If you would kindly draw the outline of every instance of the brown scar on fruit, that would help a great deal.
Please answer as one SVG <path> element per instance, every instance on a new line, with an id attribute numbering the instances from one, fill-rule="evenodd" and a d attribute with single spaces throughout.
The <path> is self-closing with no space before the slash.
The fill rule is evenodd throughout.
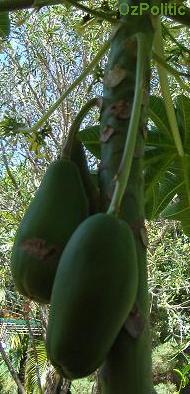
<path id="1" fill-rule="evenodd" d="M 131 337 L 135 338 L 135 339 L 139 337 L 143 330 L 145 325 L 145 321 L 141 315 L 139 309 L 137 305 L 135 304 L 132 309 L 124 325 L 124 327 Z"/>
<path id="2" fill-rule="evenodd" d="M 110 138 L 115 132 L 115 130 L 112 126 L 108 125 L 103 129 L 100 139 L 101 142 L 107 142 Z"/>
<path id="3" fill-rule="evenodd" d="M 58 247 L 54 245 L 47 247 L 46 245 L 46 241 L 42 239 L 35 238 L 33 239 L 28 239 L 22 242 L 21 248 L 29 254 L 39 259 L 39 260 L 43 260 L 55 255 L 59 252 L 59 248 Z"/>
<path id="4" fill-rule="evenodd" d="M 127 75 L 127 71 L 119 65 L 115 65 L 113 69 L 109 71 L 108 72 L 104 79 L 104 83 L 106 87 L 111 88 L 115 87 L 118 85 L 125 79 Z"/>
<path id="5" fill-rule="evenodd" d="M 119 101 L 111 105 L 110 112 L 119 119 L 128 119 L 130 116 L 130 112 L 131 112 L 128 101 L 123 100 L 119 100 Z"/>

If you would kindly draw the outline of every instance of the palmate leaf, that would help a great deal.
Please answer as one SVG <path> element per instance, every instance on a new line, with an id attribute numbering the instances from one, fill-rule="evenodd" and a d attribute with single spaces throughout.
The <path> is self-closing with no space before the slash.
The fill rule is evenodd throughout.
<path id="1" fill-rule="evenodd" d="M 149 127 L 148 138 L 146 143 L 145 162 L 145 166 L 146 178 L 145 176 L 146 186 L 145 194 L 146 202 L 146 215 L 147 219 L 157 219 L 161 211 L 165 208 L 175 195 L 175 188 L 172 187 L 174 179 L 173 180 L 174 175 L 172 171 L 172 164 L 176 157 L 177 153 L 173 140 L 169 125 L 164 102 L 161 97 L 153 96 L 150 97 L 149 112 L 149 116 L 156 126 Z"/>
<path id="2" fill-rule="evenodd" d="M 35 352 L 32 346 L 28 349 L 27 356 L 26 364 L 25 377 L 25 387 L 27 392 L 30 393 L 39 393 L 38 380 L 37 373 L 38 375 L 38 372 L 42 382 L 42 378 L 47 369 L 47 356 L 46 352 L 45 343 L 41 340 L 35 341 L 35 351 Z M 36 369 L 36 359 L 35 354 L 36 351 L 37 360 L 38 358 L 38 364 Z"/>
<path id="3" fill-rule="evenodd" d="M 181 221 L 184 233 L 190 237 L 190 155 L 186 154 L 183 159 L 178 159 L 175 164 L 174 169 L 176 176 L 176 183 L 175 183 L 177 195 L 175 200 L 172 200 L 168 206 L 164 209 L 161 215 L 164 218 L 172 220 L 177 220 Z"/>
<path id="4" fill-rule="evenodd" d="M 169 171 L 166 171 L 159 180 L 152 185 L 150 183 L 149 188 L 149 198 L 146 203 L 146 217 L 148 220 L 152 220 L 158 218 L 161 212 L 165 209 L 176 194 L 175 180 L 176 178 L 175 174 Z"/>
<path id="5" fill-rule="evenodd" d="M 148 133 L 148 139 L 146 147 L 144 164 L 145 166 L 145 204 L 146 218 L 149 220 L 157 219 L 160 213 L 168 204 L 175 194 L 172 191 L 170 183 L 174 181 L 173 180 L 171 169 L 176 156 L 176 150 L 167 136 L 166 137 L 155 128 L 151 128 Z"/>
<path id="6" fill-rule="evenodd" d="M 169 125 L 168 118 L 166 113 L 165 106 L 163 99 L 161 97 L 152 95 L 151 97 L 150 95 L 148 114 L 150 118 L 154 123 L 157 128 L 161 134 L 163 134 L 166 139 L 167 135 L 170 139 L 171 140 L 170 128 Z"/>
<path id="7" fill-rule="evenodd" d="M 183 158 L 179 157 L 174 144 L 168 131 L 164 134 L 162 125 L 162 131 L 154 127 L 150 128 L 148 134 L 148 138 L 145 155 L 145 174 L 146 186 L 145 190 L 146 204 L 146 215 L 147 219 L 156 219 L 159 215 L 165 219 L 181 221 L 182 226 L 185 234 L 190 236 L 190 110 L 190 99 L 180 94 L 176 100 L 176 113 L 184 150 L 185 154 Z M 156 115 L 151 118 L 158 126 L 162 124 L 162 120 L 159 120 L 159 110 L 156 109 Z M 166 118 L 162 109 L 160 113 L 162 117 Z M 152 111 L 154 112 L 154 107 L 155 101 L 153 101 Z M 161 97 L 158 102 L 161 102 Z"/>
<path id="8" fill-rule="evenodd" d="M 170 171 L 168 170 L 163 177 L 159 184 L 159 193 L 158 195 L 159 197 L 156 209 L 156 216 L 160 216 L 158 215 L 165 209 L 176 194 L 176 175 Z"/>
<path id="9" fill-rule="evenodd" d="M 190 153 L 190 104 L 190 99 L 187 97 L 183 95 L 179 95 L 176 99 L 176 114 L 178 122 L 178 126 L 179 126 L 183 144 L 186 153 Z"/>
<path id="10" fill-rule="evenodd" d="M 175 101 L 175 107 L 176 115 L 184 149 L 186 155 L 183 159 L 179 158 L 177 150 L 174 143 L 167 116 L 163 99 L 160 97 L 154 96 L 150 97 L 149 115 L 155 126 L 149 127 L 146 145 L 144 165 L 145 173 L 145 201 L 146 219 L 153 220 L 161 216 L 168 219 L 181 221 L 185 234 L 190 235 L 190 176 L 190 99 L 180 94 Z M 79 138 L 84 144 L 87 149 L 99 159 L 100 157 L 99 126 L 88 127 L 78 133 Z"/>
<path id="11" fill-rule="evenodd" d="M 177 202 L 172 202 L 162 213 L 162 218 L 170 220 L 177 220 L 181 221 L 182 226 L 184 233 L 188 236 L 190 236 L 190 203 L 186 204 L 186 199 L 183 199 L 183 196 L 180 201 L 179 199 Z"/>

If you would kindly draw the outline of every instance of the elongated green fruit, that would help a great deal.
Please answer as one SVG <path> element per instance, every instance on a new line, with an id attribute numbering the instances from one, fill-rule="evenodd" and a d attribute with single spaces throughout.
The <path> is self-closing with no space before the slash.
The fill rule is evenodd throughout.
<path id="1" fill-rule="evenodd" d="M 60 256 L 66 244 L 74 231 L 77 227 L 88 215 L 88 202 L 78 169 L 70 160 L 65 159 L 61 159 L 52 163 L 49 167 L 33 200 L 30 204 L 19 226 L 13 248 L 11 260 L 11 268 L 14 281 L 17 288 L 22 294 L 34 300 L 44 303 L 49 303 L 54 279 Z"/>
<path id="2" fill-rule="evenodd" d="M 113 216 L 103 213 L 99 213 L 88 218 L 77 228 L 63 252 L 55 279 L 52 293 L 47 338 L 47 352 L 52 363 L 61 370 L 64 376 L 70 379 L 80 378 L 88 375 L 101 365 L 114 342 L 134 303 L 137 291 L 138 279 L 137 261 L 135 244 L 132 232 L 127 224 Z"/>
<path id="3" fill-rule="evenodd" d="M 90 214 L 98 213 L 99 209 L 99 191 L 97 187 L 93 181 L 91 177 L 86 158 L 84 149 L 82 143 L 76 138 L 75 138 L 72 145 L 71 154 L 71 160 L 73 160 L 79 169 L 85 190 L 89 203 L 89 208 Z"/>

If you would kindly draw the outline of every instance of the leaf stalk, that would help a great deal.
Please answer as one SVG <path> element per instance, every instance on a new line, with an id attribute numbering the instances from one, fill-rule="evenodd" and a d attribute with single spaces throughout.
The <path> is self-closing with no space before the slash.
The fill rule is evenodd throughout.
<path id="1" fill-rule="evenodd" d="M 137 134 L 141 112 L 141 108 L 143 99 L 144 69 L 145 63 L 145 42 L 144 37 L 142 33 L 137 33 L 137 41 L 138 45 L 137 56 L 137 61 L 136 78 L 134 98 L 133 103 L 131 116 L 128 131 L 127 137 L 124 149 L 123 155 L 116 179 L 116 184 L 112 199 L 109 207 L 107 213 L 110 214 L 117 214 L 119 210 L 120 204 L 126 188 L 130 172 L 135 149 Z"/>

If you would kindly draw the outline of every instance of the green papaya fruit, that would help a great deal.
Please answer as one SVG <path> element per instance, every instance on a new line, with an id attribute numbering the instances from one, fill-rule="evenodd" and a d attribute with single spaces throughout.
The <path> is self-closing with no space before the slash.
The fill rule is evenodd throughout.
<path id="1" fill-rule="evenodd" d="M 71 155 L 71 160 L 73 160 L 78 167 L 83 183 L 89 203 L 89 208 L 90 214 L 92 214 L 96 213 L 100 210 L 99 203 L 100 198 L 99 195 L 99 190 L 98 188 L 92 179 L 88 166 L 86 158 L 84 149 L 82 143 L 75 137 L 72 144 Z"/>
<path id="2" fill-rule="evenodd" d="M 54 279 L 60 256 L 66 244 L 74 231 L 77 227 L 88 215 L 88 202 L 78 169 L 74 163 L 67 159 L 59 159 L 50 165 L 42 180 L 41 184 L 27 210 L 21 222 L 17 232 L 11 258 L 11 269 L 14 281 L 17 288 L 22 294 L 36 301 L 43 303 L 49 303 Z"/>
<path id="3" fill-rule="evenodd" d="M 86 376 L 93 372 L 101 365 L 114 342 L 135 301 L 138 283 L 138 273 L 135 243 L 133 234 L 127 223 L 105 213 L 98 213 L 87 218 L 74 232 L 62 254 L 56 275 L 52 292 L 46 343 L 48 355 L 53 365 L 60 370 L 63 375 L 70 380 Z"/>

